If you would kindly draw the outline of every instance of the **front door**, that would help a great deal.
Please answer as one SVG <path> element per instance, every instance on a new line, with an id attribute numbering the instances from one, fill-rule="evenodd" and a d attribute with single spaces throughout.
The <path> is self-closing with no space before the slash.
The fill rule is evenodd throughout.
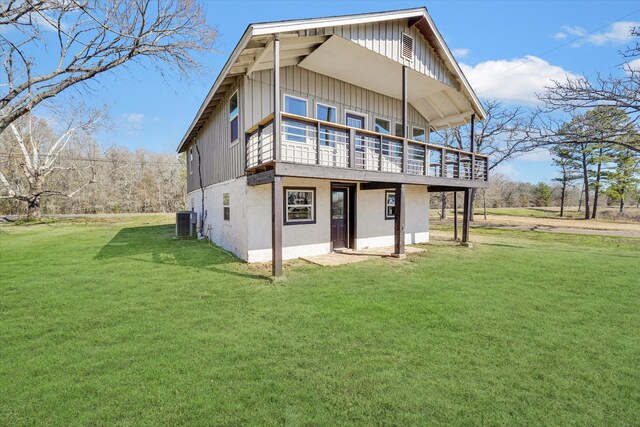
<path id="1" fill-rule="evenodd" d="M 340 189 L 333 189 L 331 193 L 331 238 L 333 249 L 346 248 L 348 245 L 348 205 L 347 188 L 342 188 Z"/>

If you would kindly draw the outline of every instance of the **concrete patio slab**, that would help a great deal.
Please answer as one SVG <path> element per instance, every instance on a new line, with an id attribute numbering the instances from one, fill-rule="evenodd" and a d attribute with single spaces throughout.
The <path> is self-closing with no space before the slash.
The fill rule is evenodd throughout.
<path id="1" fill-rule="evenodd" d="M 349 249 L 342 250 L 338 250 L 329 254 L 309 257 L 302 257 L 301 259 L 310 263 L 322 266 L 335 266 L 360 262 L 365 261 L 373 257 L 391 257 L 394 251 L 394 247 L 381 247 L 354 251 Z M 407 246 L 404 253 L 408 254 L 424 252 L 425 249 Z"/>

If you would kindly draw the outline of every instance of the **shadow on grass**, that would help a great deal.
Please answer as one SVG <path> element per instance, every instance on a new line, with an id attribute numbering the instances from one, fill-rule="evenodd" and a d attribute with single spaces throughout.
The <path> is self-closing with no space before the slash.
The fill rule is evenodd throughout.
<path id="1" fill-rule="evenodd" d="M 105 260 L 123 258 L 140 262 L 148 262 L 158 264 L 175 265 L 197 269 L 201 269 L 248 278 L 268 280 L 265 276 L 242 272 L 244 268 L 244 263 L 232 254 L 224 250 L 208 241 L 199 241 L 194 238 L 190 239 L 176 239 L 174 235 L 175 225 L 155 225 L 124 228 L 117 233 L 100 251 L 95 257 L 96 260 Z"/>

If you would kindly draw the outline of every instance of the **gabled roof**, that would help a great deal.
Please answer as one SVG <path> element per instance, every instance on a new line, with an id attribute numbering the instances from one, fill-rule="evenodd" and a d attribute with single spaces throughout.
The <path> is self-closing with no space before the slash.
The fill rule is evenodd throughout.
<path id="1" fill-rule="evenodd" d="M 269 64 L 268 52 L 272 52 L 272 47 L 265 37 L 274 34 L 307 31 L 322 28 L 406 19 L 427 39 L 447 68 L 460 84 L 460 90 L 468 100 L 478 119 L 485 119 L 486 113 L 444 40 L 424 7 L 410 9 L 296 20 L 290 20 L 249 24 L 215 81 L 178 147 L 178 152 L 184 151 L 197 134 L 224 97 L 227 90 L 233 86 L 237 77 L 257 70 L 273 68 L 273 63 Z M 281 66 L 298 64 L 316 49 L 330 38 L 325 36 L 306 37 L 303 44 L 290 44 L 289 53 L 281 51 L 280 60 Z M 454 117 L 458 124 L 468 121 L 468 116 Z"/>

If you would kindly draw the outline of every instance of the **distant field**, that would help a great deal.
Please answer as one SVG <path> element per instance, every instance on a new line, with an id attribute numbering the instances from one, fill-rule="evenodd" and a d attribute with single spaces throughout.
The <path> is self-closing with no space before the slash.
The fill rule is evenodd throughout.
<path id="1" fill-rule="evenodd" d="M 530 208 L 486 208 L 487 215 L 504 216 L 511 216 L 537 218 L 559 218 L 560 207 L 534 207 Z M 598 220 L 606 221 L 625 222 L 640 222 L 640 208 L 632 207 L 625 208 L 623 215 L 620 215 L 617 207 L 605 207 L 598 207 Z M 571 219 L 582 219 L 584 215 L 584 210 L 578 211 L 577 207 L 566 207 L 564 213 L 564 218 Z M 436 220 L 439 216 L 439 210 L 435 208 L 430 210 L 430 217 Z M 476 207 L 475 212 L 476 216 L 482 217 L 485 211 L 480 207 Z M 453 215 L 453 210 L 448 208 L 447 215 Z M 460 209 L 459 214 L 462 213 Z"/>
<path id="2" fill-rule="evenodd" d="M 321 267 L 298 261 L 286 263 L 286 280 L 273 284 L 262 275 L 268 268 L 243 263 L 205 241 L 173 239 L 171 216 L 139 216 L 67 221 L 31 226 L 0 225 L 0 425 L 480 425 L 636 425 L 640 408 L 640 291 L 638 284 L 640 239 L 488 229 L 473 229 L 474 249 L 463 248 L 435 236 L 424 252 L 401 260 L 378 259 L 339 267 Z"/>

